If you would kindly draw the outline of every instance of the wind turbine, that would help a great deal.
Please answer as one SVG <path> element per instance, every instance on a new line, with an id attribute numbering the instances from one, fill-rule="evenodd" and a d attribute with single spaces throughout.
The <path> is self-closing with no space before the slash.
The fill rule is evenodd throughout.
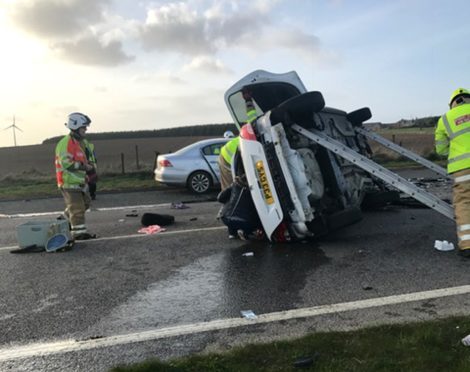
<path id="1" fill-rule="evenodd" d="M 17 146 L 16 135 L 16 130 L 23 132 L 17 125 L 16 127 L 15 120 L 15 116 L 13 116 L 13 124 L 3 129 L 6 130 L 12 127 L 13 132 L 14 144 L 15 148 Z"/>

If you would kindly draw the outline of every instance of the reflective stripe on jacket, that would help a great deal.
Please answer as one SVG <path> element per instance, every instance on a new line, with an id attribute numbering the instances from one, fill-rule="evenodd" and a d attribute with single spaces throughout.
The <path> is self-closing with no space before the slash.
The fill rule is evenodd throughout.
<path id="1" fill-rule="evenodd" d="M 447 167 L 448 173 L 453 173 L 460 170 L 470 168 L 470 104 L 462 104 L 450 110 L 439 119 L 435 133 L 435 138 L 436 152 L 440 155 L 448 155 L 448 163 Z"/>
<path id="2" fill-rule="evenodd" d="M 55 150 L 55 161 L 57 185 L 66 189 L 69 188 L 74 188 L 78 189 L 84 187 L 86 180 L 86 173 L 84 169 L 84 165 L 87 161 L 85 153 L 81 147 L 81 143 L 73 138 L 72 138 L 70 134 L 62 138 L 58 143 Z"/>
<path id="3" fill-rule="evenodd" d="M 238 136 L 233 139 L 227 142 L 221 149 L 221 155 L 228 164 L 231 165 L 232 163 L 233 157 L 238 147 L 239 142 L 239 138 Z"/>

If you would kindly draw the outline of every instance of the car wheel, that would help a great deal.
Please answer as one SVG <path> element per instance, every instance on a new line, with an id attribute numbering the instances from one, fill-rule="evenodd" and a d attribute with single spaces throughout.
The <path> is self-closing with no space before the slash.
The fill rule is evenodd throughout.
<path id="1" fill-rule="evenodd" d="M 201 171 L 196 171 L 189 176 L 187 183 L 187 185 L 190 191 L 199 194 L 205 193 L 206 192 L 211 188 L 212 184 L 212 180 L 210 176 L 207 172 Z"/>

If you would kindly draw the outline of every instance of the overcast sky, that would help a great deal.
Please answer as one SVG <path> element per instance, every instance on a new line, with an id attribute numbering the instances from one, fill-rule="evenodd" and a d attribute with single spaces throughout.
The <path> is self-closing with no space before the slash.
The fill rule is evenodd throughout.
<path id="1" fill-rule="evenodd" d="M 246 74 L 258 68 L 278 73 L 296 70 L 308 89 L 323 92 L 327 105 L 349 111 L 366 106 L 371 108 L 374 121 L 389 122 L 416 117 L 439 115 L 446 111 L 450 93 L 459 86 L 470 88 L 470 28 L 469 24 L 470 4 L 468 0 L 441 1 L 435 0 L 232 0 L 147 1 L 131 0 L 0 0 L 0 40 L 2 52 L 0 62 L 0 147 L 13 146 L 13 131 L 7 128 L 16 116 L 16 125 L 23 130 L 16 133 L 18 145 L 38 144 L 47 138 L 68 133 L 64 125 L 68 113 L 80 110 L 92 118 L 91 132 L 141 130 L 232 121 L 223 101 L 224 91 Z"/>

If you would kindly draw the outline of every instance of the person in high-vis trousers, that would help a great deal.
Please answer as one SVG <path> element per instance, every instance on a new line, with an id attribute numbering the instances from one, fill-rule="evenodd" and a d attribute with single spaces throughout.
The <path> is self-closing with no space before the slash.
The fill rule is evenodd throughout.
<path id="1" fill-rule="evenodd" d="M 70 224 L 72 238 L 75 240 L 83 240 L 96 237 L 88 232 L 85 222 L 85 212 L 90 207 L 91 201 L 88 189 L 88 185 L 87 172 L 92 172 L 95 166 L 87 159 L 86 152 L 86 143 L 85 136 L 87 128 L 91 122 L 88 116 L 81 113 L 73 113 L 68 116 L 68 121 L 64 124 L 70 129 L 70 133 L 64 137 L 57 143 L 55 151 L 55 163 L 57 184 L 63 196 L 66 207 L 64 213 Z"/>
<path id="2" fill-rule="evenodd" d="M 439 119 L 435 133 L 435 138 L 436 152 L 440 155 L 447 156 L 448 161 L 447 172 L 453 176 L 453 204 L 457 227 L 457 231 L 459 252 L 464 256 L 470 258 L 470 91 L 463 88 L 459 88 L 452 93 L 449 104 L 450 110 Z"/>

